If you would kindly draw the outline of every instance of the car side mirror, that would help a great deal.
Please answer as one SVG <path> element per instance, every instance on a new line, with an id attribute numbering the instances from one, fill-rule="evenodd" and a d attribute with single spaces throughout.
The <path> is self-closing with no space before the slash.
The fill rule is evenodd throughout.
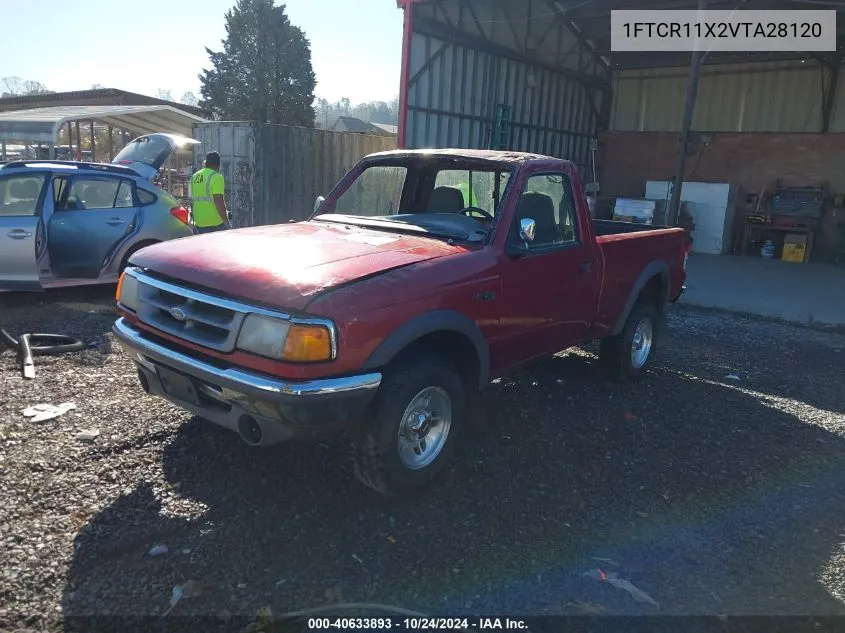
<path id="1" fill-rule="evenodd" d="M 529 245 L 535 239 L 536 231 L 536 221 L 532 218 L 522 218 L 519 222 L 518 240 L 513 240 L 505 247 L 505 251 L 508 256 L 515 258 L 519 258 L 524 256 L 530 252 Z"/>
<path id="2" fill-rule="evenodd" d="M 536 227 L 536 221 L 532 218 L 521 218 L 519 225 L 519 237 L 526 245 L 535 239 Z"/>
<path id="3" fill-rule="evenodd" d="M 314 205 L 313 212 L 316 212 L 323 203 L 325 201 L 325 197 L 321 196 L 317 196 L 316 200 Z"/>

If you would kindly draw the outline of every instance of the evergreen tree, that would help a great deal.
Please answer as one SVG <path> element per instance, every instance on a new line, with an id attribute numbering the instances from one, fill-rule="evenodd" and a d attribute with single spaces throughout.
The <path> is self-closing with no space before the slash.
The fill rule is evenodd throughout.
<path id="1" fill-rule="evenodd" d="M 200 106 L 211 112 L 217 120 L 243 120 L 314 127 L 314 91 L 316 81 L 311 62 L 310 44 L 301 28 L 291 24 L 286 14 L 284 5 L 274 6 L 273 0 L 237 0 L 236 5 L 225 14 L 227 36 L 223 41 L 223 50 L 217 53 L 207 49 L 212 65 L 200 75 L 202 100 Z"/>

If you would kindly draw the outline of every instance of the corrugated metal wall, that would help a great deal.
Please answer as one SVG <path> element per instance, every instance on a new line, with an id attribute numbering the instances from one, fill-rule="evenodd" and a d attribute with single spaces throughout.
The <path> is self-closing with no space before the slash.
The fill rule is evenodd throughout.
<path id="1" fill-rule="evenodd" d="M 566 158 L 583 167 L 587 167 L 589 156 L 589 140 L 595 136 L 597 118 L 590 105 L 587 90 L 576 80 L 516 61 L 448 43 L 429 35 L 415 34 L 412 41 L 411 75 L 417 77 L 409 89 L 409 112 L 406 144 L 413 148 L 459 147 L 464 148 L 488 148 L 497 104 L 505 104 L 512 108 L 511 138 L 508 149 L 536 152 Z M 436 53 L 436 61 L 426 68 L 419 71 Z M 532 72 L 534 87 L 528 86 Z"/>
<path id="2" fill-rule="evenodd" d="M 226 199 L 236 226 L 272 224 L 304 219 L 312 212 L 316 196 L 327 194 L 340 178 L 367 154 L 396 148 L 396 138 L 246 122 L 213 122 L 196 125 L 193 136 L 202 143 L 195 148 L 195 164 L 201 164 L 206 152 L 216 149 L 221 155 L 221 168 L 226 184 Z"/>
<path id="3" fill-rule="evenodd" d="M 256 145 L 256 170 L 260 177 L 256 182 L 256 195 L 262 210 L 255 221 L 260 224 L 270 224 L 305 219 L 312 213 L 317 195 L 327 195 L 333 187 L 360 159 L 369 154 L 396 148 L 396 138 L 392 137 L 292 127 L 277 125 L 262 125 Z"/>
<path id="4" fill-rule="evenodd" d="M 476 0 L 442 2 L 415 6 L 408 89 L 407 146 L 413 148 L 455 147 L 470 148 L 488 148 L 498 104 L 511 107 L 511 129 L 508 149 L 536 152 L 566 158 L 585 168 L 589 163 L 590 139 L 595 137 L 602 105 L 602 93 L 598 85 L 605 76 L 609 88 L 609 77 L 590 54 L 581 50 L 574 34 L 555 18 L 546 5 L 523 0 L 496 3 Z"/>
<path id="5" fill-rule="evenodd" d="M 196 169 L 202 166 L 205 154 L 210 151 L 218 151 L 221 156 L 221 172 L 224 176 L 226 191 L 225 198 L 228 207 L 233 216 L 233 225 L 238 226 L 249 226 L 254 224 L 256 211 L 255 200 L 255 124 L 240 122 L 211 122 L 194 125 L 193 137 L 201 143 L 194 148 L 194 164 Z"/>
<path id="6" fill-rule="evenodd" d="M 805 62 L 739 64 L 706 66 L 702 71 L 692 129 L 701 131 L 819 132 L 822 124 L 822 68 L 817 62 L 809 59 Z M 611 131 L 680 131 L 688 72 L 686 68 L 621 71 L 614 77 L 614 96 L 611 120 Z M 830 131 L 845 131 L 845 93 L 840 88 L 837 92 L 830 124 Z"/>

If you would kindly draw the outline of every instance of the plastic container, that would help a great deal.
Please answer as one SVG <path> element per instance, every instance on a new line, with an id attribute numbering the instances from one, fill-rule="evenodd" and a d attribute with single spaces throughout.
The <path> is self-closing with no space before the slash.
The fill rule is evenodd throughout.
<path id="1" fill-rule="evenodd" d="M 766 240 L 762 245 L 760 253 L 762 258 L 767 259 L 774 259 L 775 255 L 775 247 L 774 243 L 770 240 Z"/>

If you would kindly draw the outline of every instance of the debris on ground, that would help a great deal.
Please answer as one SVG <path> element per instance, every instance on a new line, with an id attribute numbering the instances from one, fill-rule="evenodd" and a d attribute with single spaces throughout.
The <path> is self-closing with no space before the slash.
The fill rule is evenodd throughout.
<path id="1" fill-rule="evenodd" d="M 184 583 L 173 587 L 168 609 L 164 612 L 163 617 L 169 614 L 181 600 L 194 598 L 202 595 L 203 591 L 201 584 L 193 580 L 189 580 Z"/>
<path id="2" fill-rule="evenodd" d="M 163 544 L 159 544 L 154 546 L 149 550 L 148 555 L 152 557 L 163 555 L 168 553 L 169 549 L 167 545 Z"/>
<path id="3" fill-rule="evenodd" d="M 607 564 L 615 567 L 619 567 L 619 564 L 608 558 L 594 557 L 593 560 Z"/>
<path id="4" fill-rule="evenodd" d="M 79 441 L 89 442 L 94 440 L 100 435 L 100 431 L 97 429 L 84 429 L 76 435 L 75 439 Z"/>
<path id="5" fill-rule="evenodd" d="M 616 588 L 627 592 L 638 602 L 659 606 L 657 602 L 646 593 L 638 588 L 630 581 L 620 578 L 616 572 L 605 572 L 600 569 L 593 569 L 583 575 L 601 582 L 606 582 Z"/>
<path id="6" fill-rule="evenodd" d="M 739 381 L 742 379 L 737 375 L 735 374 L 730 374 L 725 377 L 726 380 Z"/>
<path id="7" fill-rule="evenodd" d="M 600 615 L 605 611 L 605 607 L 601 604 L 586 602 L 580 600 L 576 600 L 573 602 L 567 603 L 565 606 L 574 608 L 579 614 L 586 615 Z"/>
<path id="8" fill-rule="evenodd" d="M 23 411 L 24 416 L 30 418 L 32 422 L 43 422 L 57 418 L 71 410 L 76 409 L 75 403 L 71 402 L 66 402 L 58 405 L 53 405 L 45 403 L 37 404 L 28 408 Z"/>

